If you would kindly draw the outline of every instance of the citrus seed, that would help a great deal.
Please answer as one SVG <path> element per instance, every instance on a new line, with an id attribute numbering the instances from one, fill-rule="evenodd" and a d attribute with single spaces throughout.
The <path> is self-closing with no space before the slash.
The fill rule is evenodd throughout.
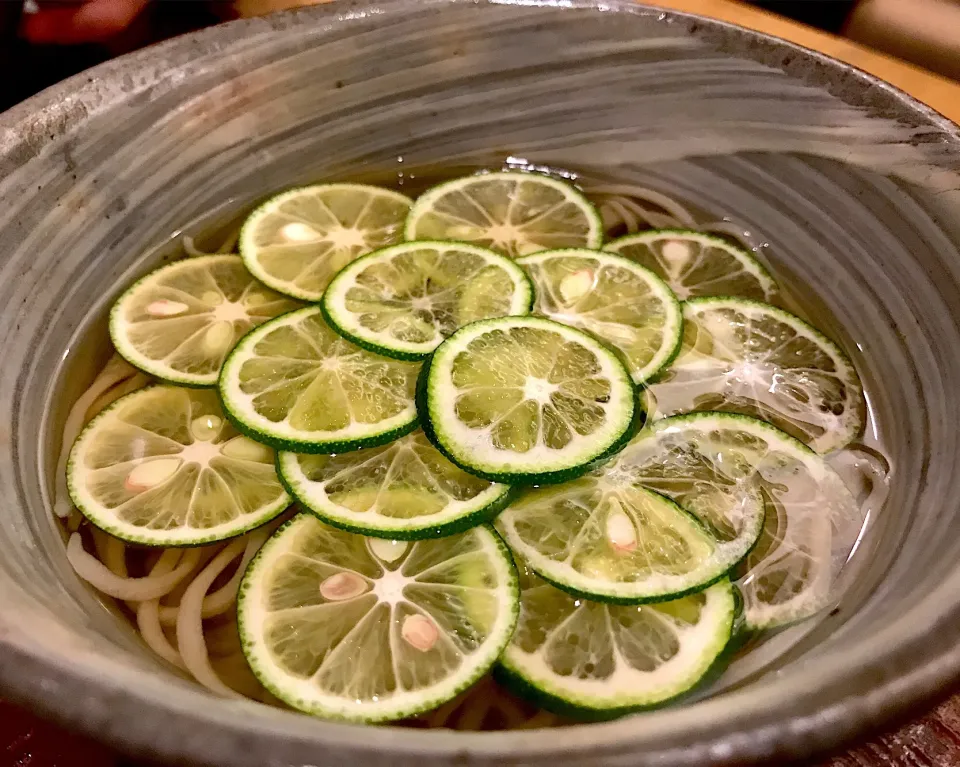
<path id="1" fill-rule="evenodd" d="M 136 492 L 142 492 L 158 485 L 170 478 L 177 471 L 182 461 L 178 458 L 163 458 L 140 464 L 129 473 L 124 483 L 125 490 Z"/>
<path id="2" fill-rule="evenodd" d="M 439 635 L 438 629 L 431 620 L 421 615 L 411 615 L 404 620 L 401 630 L 401 635 L 406 642 L 416 649 L 422 652 L 428 652 L 437 642 Z"/>
<path id="3" fill-rule="evenodd" d="M 344 601 L 362 595 L 367 589 L 367 582 L 361 577 L 353 573 L 341 572 L 327 578 L 320 585 L 321 596 L 328 601 Z"/>
<path id="4" fill-rule="evenodd" d="M 287 224 L 281 228 L 280 232 L 283 237 L 289 241 L 294 242 L 308 242 L 313 240 L 320 239 L 321 235 L 313 228 L 303 223 L 298 222 Z"/>
<path id="5" fill-rule="evenodd" d="M 146 306 L 146 312 L 152 316 L 160 317 L 175 316 L 188 310 L 188 305 L 182 302 L 166 300 L 165 299 L 152 302 Z"/>

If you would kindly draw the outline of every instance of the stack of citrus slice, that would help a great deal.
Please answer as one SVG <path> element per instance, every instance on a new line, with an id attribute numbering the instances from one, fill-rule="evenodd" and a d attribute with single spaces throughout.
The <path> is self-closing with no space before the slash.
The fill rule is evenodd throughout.
<path id="1" fill-rule="evenodd" d="M 748 252 L 698 232 L 649 231 L 604 245 L 601 218 L 575 186 L 543 175 L 501 171 L 444 183 L 413 201 L 388 190 L 353 184 L 320 185 L 285 192 L 257 208 L 242 228 L 239 256 L 200 257 L 161 268 L 131 287 L 114 307 L 110 328 L 116 347 L 130 362 L 167 383 L 125 397 L 89 425 L 73 447 L 68 480 L 76 504 L 94 524 L 130 542 L 179 547 L 233 536 L 273 518 L 295 498 L 303 512 L 278 530 L 251 564 L 242 583 L 239 617 L 246 658 L 267 689 L 294 708 L 333 718 L 376 722 L 413 716 L 449 700 L 499 663 L 502 678 L 550 709 L 602 718 L 665 703 L 692 690 L 718 664 L 735 630 L 739 602 L 746 627 L 766 630 L 810 616 L 828 604 L 862 521 L 857 504 L 819 454 L 843 448 L 864 428 L 863 394 L 855 369 L 839 347 L 800 319 L 759 301 L 776 296 L 776 282 Z"/>

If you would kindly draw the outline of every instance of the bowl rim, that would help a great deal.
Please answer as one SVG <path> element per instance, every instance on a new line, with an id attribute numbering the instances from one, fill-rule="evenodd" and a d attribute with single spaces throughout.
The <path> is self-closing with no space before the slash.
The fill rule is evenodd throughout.
<path id="1" fill-rule="evenodd" d="M 11 700 L 127 752 L 179 763 L 305 765 L 319 758 L 327 765 L 360 758 L 374 763 L 415 764 L 426 758 L 445 758 L 448 764 L 551 764 L 604 759 L 606 764 L 695 765 L 755 762 L 775 756 L 801 758 L 826 750 L 904 714 L 942 692 L 960 673 L 960 569 L 907 612 L 865 642 L 841 649 L 774 684 L 762 684 L 675 709 L 644 714 L 641 728 L 634 719 L 553 729 L 546 740 L 540 730 L 473 733 L 362 726 L 325 722 L 247 702 L 227 702 L 211 707 L 209 694 L 185 684 L 177 695 L 168 679 L 133 680 L 133 672 L 109 677 L 71 665 L 67 657 L 7 635 L 0 624 L 0 689 Z M 176 82 L 209 64 L 203 56 L 217 53 L 236 39 L 278 32 L 307 24 L 330 27 L 375 13 L 389 15 L 428 4 L 443 6 L 463 4 L 588 9 L 652 16 L 665 23 L 684 23 L 694 35 L 723 33 L 750 44 L 734 52 L 789 71 L 784 52 L 804 64 L 814 62 L 834 86 L 856 84 L 862 90 L 844 88 L 843 101 L 860 107 L 881 107 L 899 119 L 927 124 L 960 153 L 960 127 L 894 86 L 856 67 L 776 37 L 698 15 L 616 0 L 391 0 L 339 2 L 222 24 L 175 38 L 107 62 L 53 86 L 0 115 L 0 160 L 21 166 L 41 151 L 48 136 L 70 133 L 91 118 L 150 88 L 176 89 Z M 793 712 L 783 718 L 776 709 L 789 682 Z M 139 708 L 150 716 L 117 716 Z"/>

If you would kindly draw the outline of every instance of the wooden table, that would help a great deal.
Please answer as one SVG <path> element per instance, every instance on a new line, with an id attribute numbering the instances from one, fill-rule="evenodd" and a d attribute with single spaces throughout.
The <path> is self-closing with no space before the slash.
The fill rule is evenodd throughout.
<path id="1" fill-rule="evenodd" d="M 774 35 L 829 55 L 860 68 L 889 82 L 929 105 L 954 121 L 960 122 L 960 83 L 946 79 L 902 61 L 871 50 L 847 40 L 731 0 L 643 0 L 648 3 L 671 9 L 694 12 Z M 935 709 L 895 731 L 880 735 L 847 751 L 819 763 L 820 767 L 960 767 L 960 693 Z"/>
<path id="2" fill-rule="evenodd" d="M 826 54 L 858 67 L 898 87 L 937 110 L 954 121 L 960 123 L 960 83 L 936 75 L 928 71 L 841 38 L 732 0 L 641 0 L 647 4 L 705 15 L 779 37 Z"/>

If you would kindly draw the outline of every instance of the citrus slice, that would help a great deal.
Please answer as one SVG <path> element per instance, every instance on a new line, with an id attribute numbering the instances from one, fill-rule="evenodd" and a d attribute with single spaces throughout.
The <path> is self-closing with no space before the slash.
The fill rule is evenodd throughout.
<path id="1" fill-rule="evenodd" d="M 808 617 L 824 607 L 834 595 L 837 578 L 858 539 L 864 520 L 862 511 L 836 472 L 818 455 L 791 436 L 762 421 L 738 414 L 707 412 L 665 418 L 648 426 L 618 457 L 617 465 L 636 476 L 643 485 L 668 496 L 699 517 L 726 546 L 740 545 L 746 553 L 755 544 L 742 566 L 746 574 L 738 582 L 744 597 L 746 623 L 753 628 L 771 628 Z"/>
<path id="2" fill-rule="evenodd" d="M 684 306 L 685 338 L 681 353 L 658 383 L 650 387 L 659 416 L 698 410 L 728 411 L 752 415 L 768 421 L 822 453 L 840 449 L 858 437 L 864 428 L 866 409 L 862 386 L 855 369 L 843 351 L 809 324 L 778 308 L 736 298 L 707 298 L 688 301 Z"/>
<path id="3" fill-rule="evenodd" d="M 776 283 L 763 266 L 747 251 L 720 237 L 687 230 L 650 230 L 620 238 L 606 244 L 604 250 L 616 253 L 632 260 L 652 270 L 664 280 L 681 300 L 702 296 L 728 295 L 763 301 L 773 301 L 778 291 Z"/>
<path id="4" fill-rule="evenodd" d="M 635 414 L 639 414 L 630 377 L 617 355 L 586 333 L 545 319 L 530 317 L 509 317 L 476 322 L 457 331 L 439 346 L 421 377 L 420 397 L 426 434 L 451 460 L 469 472 L 493 481 L 540 483 L 560 482 L 586 472 L 593 463 L 608 457 L 630 438 Z"/>
<path id="5" fill-rule="evenodd" d="M 419 364 L 386 358 L 363 349 L 337 335 L 327 326 L 318 307 L 309 307 L 277 318 L 253 330 L 238 344 L 225 363 L 220 380 L 220 392 L 226 412 L 239 429 L 261 441 L 281 449 L 310 453 L 333 453 L 384 444 L 416 428 L 417 419 L 414 397 Z"/>
<path id="6" fill-rule="evenodd" d="M 549 710 L 563 714 L 604 718 L 665 704 L 695 688 L 717 662 L 730 640 L 736 609 L 736 599 L 729 581 L 721 581 L 704 591 L 667 602 L 630 606 L 619 606 L 578 599 L 538 578 L 520 565 L 521 603 L 518 627 L 499 664 L 505 682 Z"/>
<path id="7" fill-rule="evenodd" d="M 281 314 L 298 308 L 301 304 L 273 291 L 256 281 L 244 267 L 242 261 L 234 255 L 210 255 L 174 262 L 151 272 L 123 293 L 112 308 L 109 326 L 111 338 L 117 351 L 131 364 L 149 374 L 174 383 L 191 386 L 215 386 L 223 361 L 238 339 L 253 327 Z"/>
<path id="8" fill-rule="evenodd" d="M 126 395 L 97 416 L 84 430 L 71 450 L 67 469 L 69 493 L 77 507 L 95 526 L 125 541 L 143 545 L 171 547 L 203 544 L 235 536 L 274 519 L 291 501 L 276 475 L 274 451 L 238 434 L 226 420 L 215 391 L 157 385 Z"/>
<path id="9" fill-rule="evenodd" d="M 602 220 L 593 205 L 572 184 L 539 174 L 512 171 L 480 174 L 449 181 L 427 191 L 416 200 L 405 225 L 406 240 L 446 240 L 465 241 L 493 249 L 512 257 L 553 249 L 571 247 L 599 248 L 603 237 Z"/>
<path id="10" fill-rule="evenodd" d="M 508 503 L 512 496 L 509 486 L 489 482 L 468 474 L 445 458 L 427 439 L 422 431 L 416 431 L 388 445 L 329 456 L 280 453 L 278 464 L 284 482 L 303 505 L 329 524 L 366 535 L 396 539 L 437 538 L 467 529 L 493 517 Z"/>
<path id="11" fill-rule="evenodd" d="M 529 314 L 533 300 L 533 288 L 523 270 L 511 260 L 487 249 L 461 243 L 437 242 L 412 242 L 389 247 L 363 257 L 344 268 L 328 286 L 321 305 L 329 324 L 341 334 L 359 345 L 385 355 L 401 359 L 421 359 L 431 353 L 441 341 L 458 328 L 473 321 L 501 316 Z"/>
<path id="12" fill-rule="evenodd" d="M 561 323 L 587 330 L 616 348 L 623 354 L 634 382 L 644 383 L 657 375 L 679 351 L 682 339 L 682 314 L 680 305 L 670 289 L 655 273 L 629 260 L 614 255 L 579 249 L 566 249 L 539 253 L 518 260 L 535 283 L 537 298 L 535 312 Z"/>
<path id="13" fill-rule="evenodd" d="M 412 203 L 410 199 L 394 191 L 367 185 L 338 183 L 312 186 L 289 190 L 265 202 L 248 217 L 240 232 L 239 249 L 246 267 L 261 281 L 282 293 L 309 301 L 319 300 L 331 278 L 344 266 L 359 256 L 385 246 L 402 241 L 403 224 Z"/>
<path id="14" fill-rule="evenodd" d="M 744 557 L 741 547 L 719 544 L 692 515 L 667 498 L 640 486 L 637 477 L 614 462 L 570 483 L 531 490 L 512 503 L 497 519 L 497 526 L 507 543 L 538 575 L 566 591 L 592 600 L 625 604 L 661 601 L 701 590 L 720 579 Z"/>
<path id="15" fill-rule="evenodd" d="M 487 525 L 441 540 L 393 543 L 338 530 L 304 514 L 284 526 L 265 544 L 243 578 L 238 604 L 238 617 L 244 652 L 253 671 L 271 693 L 296 709 L 327 718 L 372 722 L 411 717 L 450 700 L 489 670 L 509 640 L 516 623 L 519 596 L 516 571 L 504 544 Z"/>

